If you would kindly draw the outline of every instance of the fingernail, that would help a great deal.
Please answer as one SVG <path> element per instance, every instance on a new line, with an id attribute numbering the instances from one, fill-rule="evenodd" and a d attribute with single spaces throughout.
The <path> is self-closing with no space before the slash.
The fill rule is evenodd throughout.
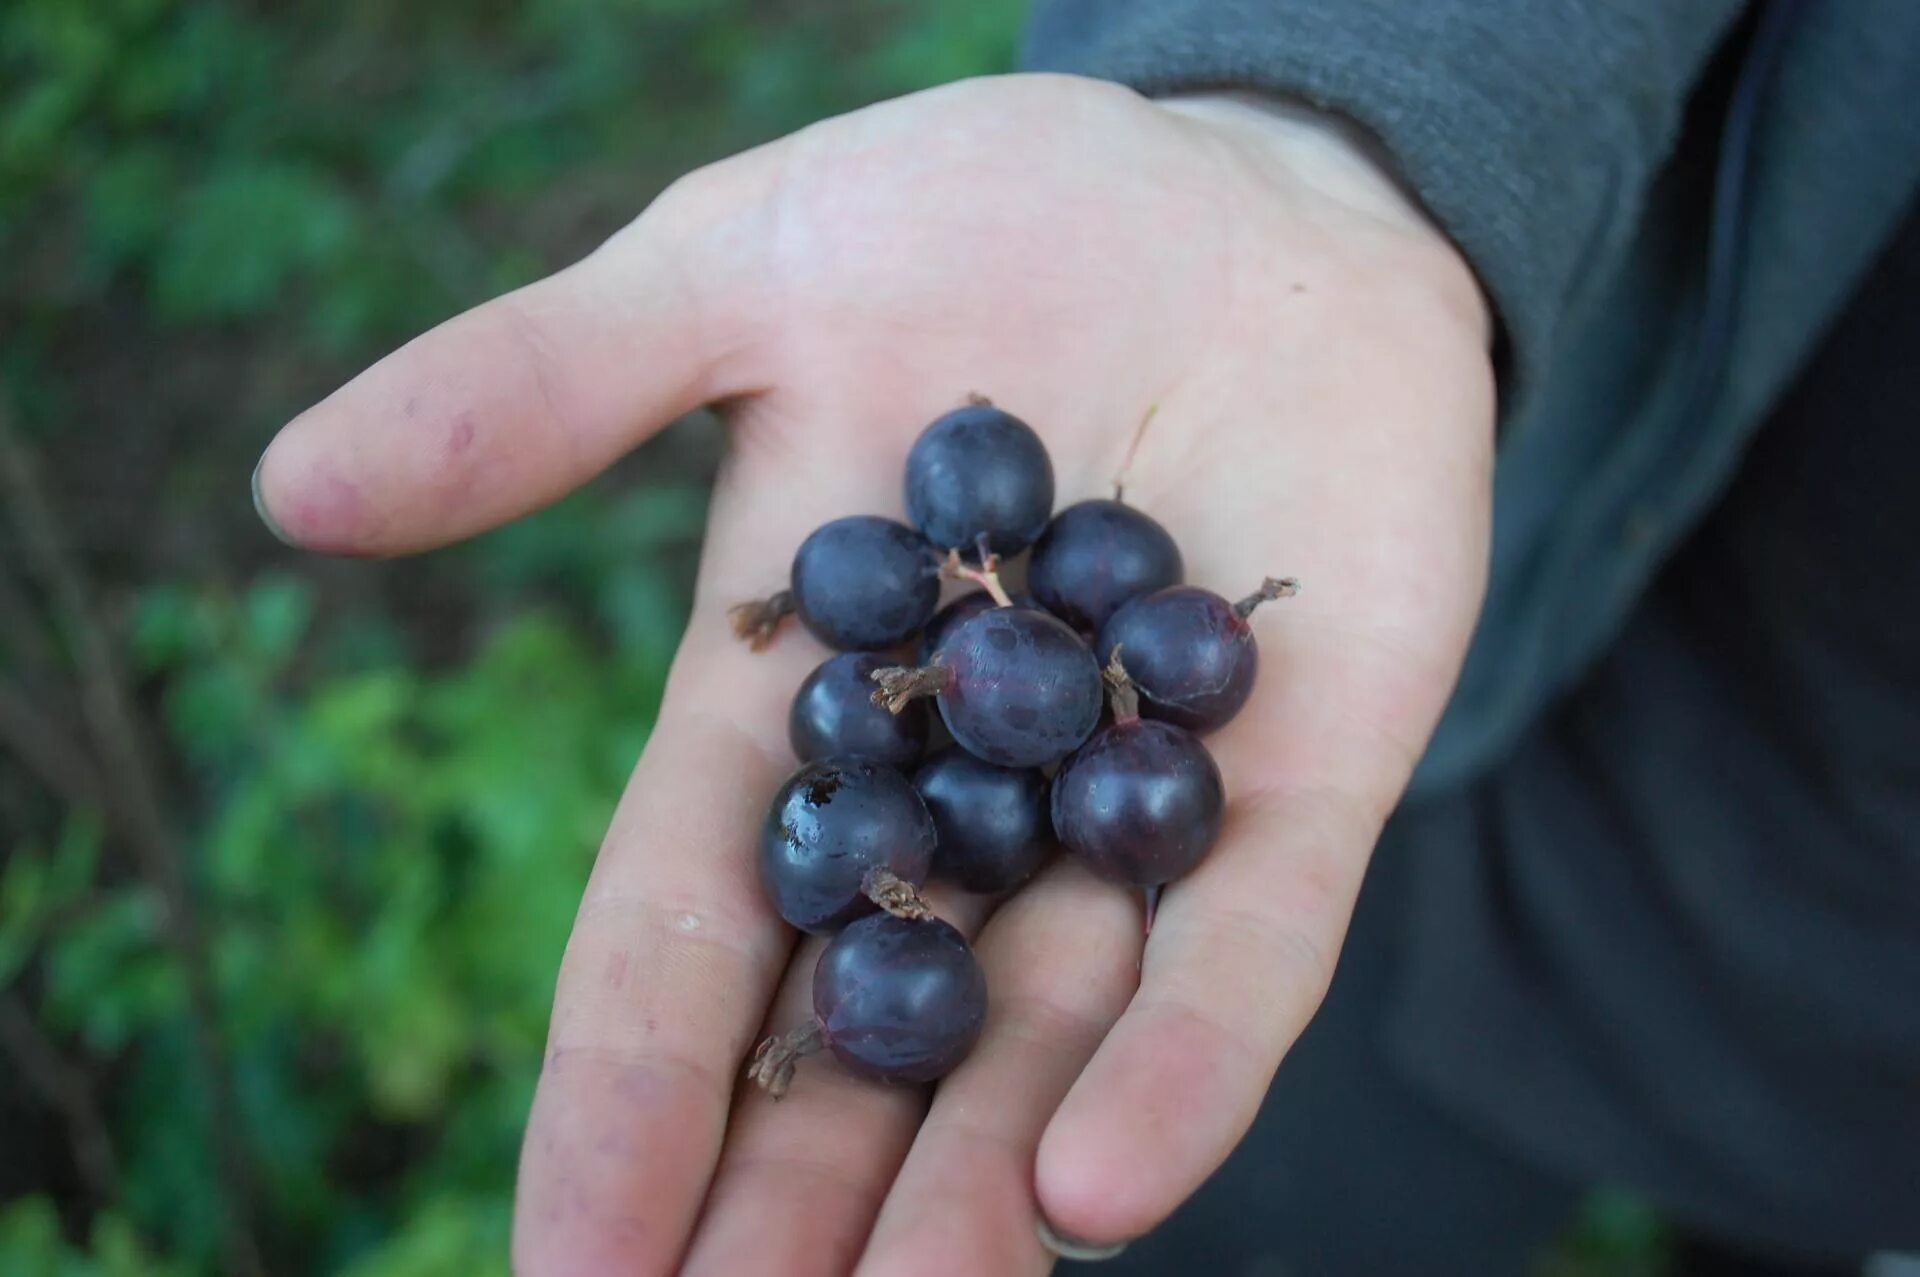
<path id="1" fill-rule="evenodd" d="M 1057 1231 L 1042 1217 L 1037 1222 L 1037 1234 L 1042 1245 L 1050 1252 L 1062 1258 L 1084 1262 L 1096 1262 L 1115 1258 L 1125 1250 L 1129 1243 L 1125 1242 L 1099 1244 L 1080 1241 L 1069 1237 Z"/>
<path id="2" fill-rule="evenodd" d="M 251 478 L 251 487 L 253 503 L 259 518 L 272 535 L 284 545 L 294 548 L 298 548 L 296 544 L 283 530 L 271 515 L 262 493 L 261 474 L 264 463 L 264 454 L 261 461 L 257 463 Z"/>

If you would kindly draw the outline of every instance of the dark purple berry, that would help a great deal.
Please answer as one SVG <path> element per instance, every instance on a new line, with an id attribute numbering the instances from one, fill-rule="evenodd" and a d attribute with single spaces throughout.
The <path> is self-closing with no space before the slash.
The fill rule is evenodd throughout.
<path id="1" fill-rule="evenodd" d="M 983 537 L 992 554 L 1015 555 L 1039 537 L 1053 508 L 1054 480 L 1050 459 L 1038 435 L 1020 419 L 984 401 L 950 412 L 929 425 L 912 447 L 906 462 L 905 501 L 910 520 L 936 548 L 976 552 Z"/>
<path id="2" fill-rule="evenodd" d="M 895 708 L 917 697 L 936 695 L 944 723 L 960 746 L 984 760 L 1006 767 L 1038 767 L 1064 756 L 1086 739 L 1099 720 L 1103 682 L 1090 650 L 1072 630 L 1053 616 L 1031 608 L 1000 607 L 982 611 L 955 627 L 942 644 L 936 660 L 917 669 L 891 668 L 875 675 L 884 702 Z"/>
<path id="3" fill-rule="evenodd" d="M 874 703 L 871 673 L 887 664 L 884 658 L 869 652 L 838 653 L 814 670 L 800 686 L 789 711 L 788 735 L 796 756 L 803 762 L 837 756 L 862 757 L 905 769 L 923 756 L 931 718 L 924 704 L 908 704 L 897 715 Z"/>
<path id="4" fill-rule="evenodd" d="M 1100 631 L 1097 647 L 1101 661 L 1109 661 L 1117 647 L 1139 695 L 1141 714 L 1204 733 L 1228 723 L 1250 697 L 1259 669 L 1258 649 L 1248 618 L 1261 602 L 1291 594 L 1297 587 L 1293 581 L 1268 579 L 1259 591 L 1235 604 L 1212 592 L 1195 586 L 1174 586 L 1132 600 L 1117 610 Z"/>
<path id="5" fill-rule="evenodd" d="M 919 654 L 922 662 L 930 661 L 947 635 L 963 621 L 980 612 L 1000 605 L 984 589 L 962 595 L 940 609 L 922 632 Z M 1013 595 L 1014 606 L 1037 607 L 1037 603 L 1028 594 Z"/>
<path id="6" fill-rule="evenodd" d="M 936 754 L 921 765 L 911 781 L 927 806 L 937 831 L 933 873 L 975 893 L 1008 892 L 1032 876 L 1055 846 L 1049 814 L 1047 780 L 1039 770 L 998 767 L 955 747 Z"/>
<path id="7" fill-rule="evenodd" d="M 1028 587 L 1042 605 L 1080 632 L 1096 633 L 1114 612 L 1131 599 L 1182 582 L 1183 558 L 1170 533 L 1150 516 L 1117 500 L 1098 499 L 1080 502 L 1057 513 L 1035 545 L 1028 567 Z"/>
<path id="8" fill-rule="evenodd" d="M 1219 770 L 1202 743 L 1188 731 L 1165 722 L 1125 717 L 1099 730 L 1064 763 L 1054 779 L 1051 803 L 1052 824 L 1062 844 L 1101 877 L 1137 887 L 1153 887 L 1183 876 L 1203 858 L 1220 834 L 1225 790 Z"/>
<path id="9" fill-rule="evenodd" d="M 813 1010 L 825 1044 L 848 1070 L 865 1078 L 894 1083 L 925 1083 L 944 1077 L 964 1059 L 979 1038 L 988 1007 L 985 975 L 963 935 L 940 919 L 912 920 L 881 913 L 849 924 L 822 952 L 813 979 Z"/>
<path id="10" fill-rule="evenodd" d="M 1036 767 L 1057 760 L 1081 745 L 1099 721 L 1103 688 L 1098 665 L 1085 643 L 1060 620 L 1036 609 L 998 608 L 984 611 L 955 628 L 941 647 L 941 657 L 952 678 L 938 700 L 942 718 L 958 744 L 986 761 L 1009 767 Z"/>
<path id="11" fill-rule="evenodd" d="M 906 641 L 932 617 L 939 600 L 938 560 L 924 540 L 902 523 L 875 516 L 851 516 L 823 524 L 804 541 L 795 556 L 791 572 L 792 604 L 803 624 L 825 644 L 841 650 L 873 650 L 894 647 Z"/>
<path id="12" fill-rule="evenodd" d="M 789 778 L 772 801 L 760 839 L 760 870 L 763 883 L 779 914 L 793 926 L 818 934 L 830 932 L 877 907 L 865 892 L 871 872 L 884 869 L 909 884 L 922 884 L 929 875 L 936 835 L 928 809 L 907 779 L 893 768 L 864 759 L 838 758 L 807 763 Z"/>

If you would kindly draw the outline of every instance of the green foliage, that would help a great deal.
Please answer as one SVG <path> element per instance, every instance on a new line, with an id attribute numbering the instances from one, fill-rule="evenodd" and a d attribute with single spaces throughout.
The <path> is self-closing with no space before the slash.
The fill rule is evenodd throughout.
<path id="1" fill-rule="evenodd" d="M 472 565 L 503 605 L 468 659 L 438 671 L 338 650 L 306 581 L 270 573 L 237 595 L 203 584 L 162 584 L 145 592 L 129 629 L 132 660 L 155 685 L 176 750 L 209 795 L 194 837 L 219 997 L 248 1130 L 277 1228 L 333 1268 L 360 1275 L 483 1273 L 501 1268 L 518 1132 L 540 1061 L 552 979 L 588 864 L 659 699 L 669 645 L 684 619 L 684 602 L 661 572 L 698 528 L 704 502 L 685 492 L 644 488 L 619 500 L 586 493 L 483 547 Z M 151 891 L 137 881 L 102 873 L 100 822 L 75 812 L 50 848 L 19 847 L 0 870 L 0 959 L 17 970 L 38 953 L 47 1027 L 126 1069 L 113 1118 L 128 1183 L 121 1205 L 142 1236 L 198 1270 L 215 1256 L 219 1192 L 205 1151 L 198 1085 L 181 1031 L 184 988 Z M 46 1216 L 24 1205 L 0 1238 L 0 1269 L 46 1253 L 47 1272 L 95 1272 L 45 1239 Z M 519 575 L 539 568 L 579 580 L 587 592 L 575 617 L 514 602 Z M 655 609 L 633 646 L 617 642 L 635 592 Z M 99 1247 L 128 1226 L 103 1215 L 95 1261 L 121 1263 Z"/>
<path id="2" fill-rule="evenodd" d="M 266 308 L 290 281 L 342 267 L 357 239 L 356 209 L 321 170 L 306 166 L 263 162 L 215 174 L 184 194 L 168 226 L 154 239 L 152 298 L 162 320 L 239 318 Z M 129 226 L 140 214 L 128 212 L 127 191 L 96 184 L 88 193 L 102 223 Z M 131 177 L 109 173 L 109 180 L 148 180 L 155 169 L 142 167 Z M 136 192 L 133 198 L 152 198 L 150 192 Z M 137 230 L 125 239 L 137 243 Z"/>
<path id="3" fill-rule="evenodd" d="M 201 909 L 247 1147 L 259 1176 L 259 1227 L 273 1271 L 404 1277 L 503 1272 L 517 1142 L 541 1056 L 553 976 L 585 874 L 623 780 L 644 741 L 685 614 L 690 551 L 706 512 L 703 488 L 684 462 L 650 484 L 600 487 L 429 565 L 418 578 L 433 608 L 384 602 L 379 566 L 344 575 L 265 564 L 238 485 L 267 424 L 403 337 L 584 252 L 684 169 L 832 112 L 1011 62 L 1020 0 L 934 7 L 884 0 L 793 7 L 756 0 L 539 0 L 517 5 L 361 0 L 13 0 L 0 7 L 0 319 L 3 392 L 55 472 L 92 473 L 102 448 L 140 458 L 111 501 L 74 503 L 115 539 L 82 530 L 103 594 L 125 598 L 124 659 L 154 722 Z M 0 1206 L 0 1272 L 160 1277 L 218 1268 L 221 1190 L 207 1139 L 208 1089 L 192 1048 L 187 981 L 161 899 L 102 813 L 76 808 L 10 834 L 0 858 L 0 984 L 26 991 L 44 1030 L 98 1082 L 120 1175 L 109 1201 L 22 1199 Z"/>
<path id="4" fill-rule="evenodd" d="M 490 1196 L 444 1195 L 422 1202 L 385 1245 L 346 1266 L 341 1277 L 495 1277 L 506 1277 L 511 1200 L 503 1193 Z"/>
<path id="5" fill-rule="evenodd" d="M 1671 1229 L 1650 1204 L 1631 1194 L 1611 1188 L 1594 1192 L 1585 1200 L 1562 1246 L 1541 1265 L 1540 1277 L 1664 1277 L 1670 1270 Z"/>
<path id="6" fill-rule="evenodd" d="M 71 1246 L 63 1236 L 59 1220 L 51 1204 L 43 1197 L 26 1197 L 0 1208 L 0 1253 L 10 1277 L 177 1277 L 189 1271 L 185 1267 L 156 1260 L 146 1251 L 128 1223 L 118 1215 L 104 1212 L 95 1218 L 86 1247 Z"/>
<path id="7" fill-rule="evenodd" d="M 0 11 L 0 250 L 47 253 L 54 270 L 33 273 L 28 309 L 101 301 L 116 286 L 133 285 L 159 325 L 231 323 L 259 315 L 341 352 L 417 328 L 462 302 L 522 280 L 538 269 L 526 249 L 548 254 L 580 245 L 518 242 L 493 227 L 519 228 L 562 197 L 587 197 L 609 214 L 631 214 L 663 177 L 698 160 L 875 98 L 1010 64 L 1018 0 L 935 7 L 866 0 L 794 18 L 753 0 L 547 0 L 506 8 L 432 0 L 400 6 L 303 2 L 261 9 L 231 0 L 14 0 Z"/>

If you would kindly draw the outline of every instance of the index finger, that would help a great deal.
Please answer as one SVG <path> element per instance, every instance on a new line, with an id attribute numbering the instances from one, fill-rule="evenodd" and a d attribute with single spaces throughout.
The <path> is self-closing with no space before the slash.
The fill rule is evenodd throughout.
<path id="1" fill-rule="evenodd" d="M 776 723 L 805 657 L 798 642 L 760 659 L 739 659 L 725 646 L 695 642 L 683 645 L 660 721 L 620 805 L 584 898 L 562 965 L 545 1062 L 522 1153 L 514 1235 L 515 1269 L 530 1275 L 670 1272 L 696 1213 L 723 1139 L 734 1080 L 791 947 L 792 934 L 768 908 L 745 849 L 754 844 L 765 798 L 791 766 L 784 741 L 763 726 Z M 724 621 L 715 614 L 694 622 L 724 634 Z"/>

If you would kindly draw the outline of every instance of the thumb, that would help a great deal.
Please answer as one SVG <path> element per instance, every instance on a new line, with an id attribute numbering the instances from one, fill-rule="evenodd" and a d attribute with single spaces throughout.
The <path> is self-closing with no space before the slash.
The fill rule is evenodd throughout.
<path id="1" fill-rule="evenodd" d="M 763 149 L 685 177 L 599 250 L 565 270 L 457 316 L 397 350 L 283 428 L 265 452 L 254 477 L 256 503 L 268 524 L 287 542 L 330 553 L 380 556 L 427 549 L 488 529 L 548 503 L 588 480 L 679 415 L 712 401 L 756 390 L 751 374 L 755 291 L 763 282 L 768 158 Z"/>

